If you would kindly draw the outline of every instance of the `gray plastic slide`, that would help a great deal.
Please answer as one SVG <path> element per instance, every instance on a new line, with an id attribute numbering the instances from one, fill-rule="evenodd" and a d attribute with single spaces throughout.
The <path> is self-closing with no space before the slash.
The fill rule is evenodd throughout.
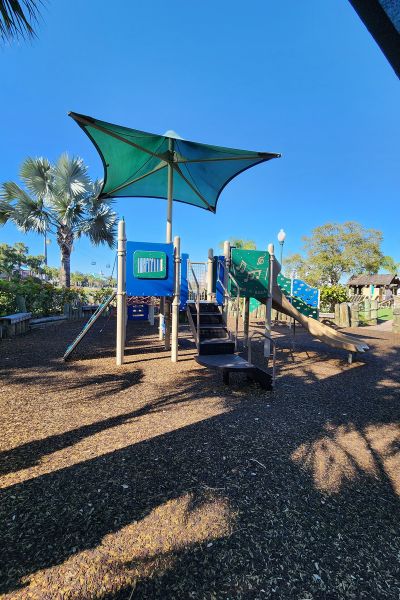
<path id="1" fill-rule="evenodd" d="M 299 312 L 289 301 L 276 284 L 273 289 L 273 308 L 293 318 L 301 324 L 312 336 L 333 347 L 345 350 L 349 352 L 364 352 L 369 349 L 368 345 L 353 336 L 339 332 L 315 319 L 307 317 Z"/>

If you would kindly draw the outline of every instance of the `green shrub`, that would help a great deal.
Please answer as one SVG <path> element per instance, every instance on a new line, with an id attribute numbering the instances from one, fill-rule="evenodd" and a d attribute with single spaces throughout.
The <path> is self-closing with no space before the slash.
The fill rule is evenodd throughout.
<path id="1" fill-rule="evenodd" d="M 24 298 L 27 311 L 32 313 L 34 317 L 55 315 L 63 313 L 65 303 L 79 302 L 83 303 L 87 301 L 85 293 L 81 290 L 62 288 L 58 288 L 49 283 L 40 280 L 35 278 L 29 278 L 22 280 L 4 281 L 0 280 L 0 316 L 16 312 L 18 311 L 17 296 Z"/>
<path id="2" fill-rule="evenodd" d="M 93 299 L 93 303 L 95 304 L 99 304 L 103 303 L 106 299 L 110 297 L 114 290 L 111 288 L 103 288 L 92 292 L 92 294 L 91 295 Z"/>
<path id="3" fill-rule="evenodd" d="M 341 285 L 335 285 L 331 286 L 322 286 L 320 290 L 320 308 L 321 312 L 333 312 L 335 304 L 349 301 L 349 296 L 348 291 L 346 287 Z"/>

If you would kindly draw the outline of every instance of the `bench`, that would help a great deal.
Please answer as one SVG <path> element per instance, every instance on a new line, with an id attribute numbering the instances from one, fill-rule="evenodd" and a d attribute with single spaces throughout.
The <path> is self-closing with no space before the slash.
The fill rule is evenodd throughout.
<path id="1" fill-rule="evenodd" d="M 91 315 L 95 313 L 98 309 L 100 305 L 99 304 L 96 304 L 92 305 L 82 305 L 81 307 L 83 314 L 88 313 Z"/>
<path id="2" fill-rule="evenodd" d="M 31 320 L 31 329 L 34 329 L 43 327 L 64 321 L 68 318 L 64 315 L 59 315 L 61 316 L 53 316 L 36 318 Z"/>
<path id="3" fill-rule="evenodd" d="M 29 328 L 32 315 L 31 313 L 26 312 L 24 313 L 18 313 L 4 316 L 0 317 L 0 325 L 1 337 L 4 337 L 4 332 L 7 337 L 11 337 L 20 334 L 25 333 Z"/>

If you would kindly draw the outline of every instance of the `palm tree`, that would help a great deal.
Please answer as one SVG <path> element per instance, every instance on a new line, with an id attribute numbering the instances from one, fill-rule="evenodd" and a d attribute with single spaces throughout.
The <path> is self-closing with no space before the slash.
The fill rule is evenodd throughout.
<path id="1" fill-rule="evenodd" d="M 43 3 L 41 0 L 0 0 L 0 39 L 4 41 L 6 39 L 22 37 L 33 37 L 35 34 L 32 24 L 36 22 L 38 17 L 38 5 Z"/>
<path id="2" fill-rule="evenodd" d="M 60 284 L 70 288 L 70 259 L 74 241 L 83 235 L 87 236 L 94 245 L 106 243 L 112 248 L 115 241 L 117 215 L 111 208 L 111 201 L 99 199 L 101 181 L 92 182 L 89 178 L 86 167 L 81 158 L 76 157 L 70 158 L 67 154 L 63 154 L 54 166 L 45 158 L 27 158 L 21 166 L 20 176 L 27 191 L 14 182 L 4 182 L 0 189 L 0 224 L 8 220 L 14 222 L 19 229 L 24 232 L 32 231 L 43 235 L 49 232 L 55 234 L 61 253 Z"/>

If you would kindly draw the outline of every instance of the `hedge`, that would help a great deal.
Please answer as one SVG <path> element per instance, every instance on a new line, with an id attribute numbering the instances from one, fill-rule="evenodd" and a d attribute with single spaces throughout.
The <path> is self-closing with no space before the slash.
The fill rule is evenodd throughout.
<path id="1" fill-rule="evenodd" d="M 26 311 L 31 313 L 36 317 L 55 315 L 63 313 L 64 304 L 76 301 L 83 302 L 87 302 L 87 296 L 83 290 L 62 288 L 58 288 L 49 283 L 33 278 L 28 278 L 23 280 L 5 281 L 0 279 L 0 316 L 23 311 L 26 307 Z"/>

